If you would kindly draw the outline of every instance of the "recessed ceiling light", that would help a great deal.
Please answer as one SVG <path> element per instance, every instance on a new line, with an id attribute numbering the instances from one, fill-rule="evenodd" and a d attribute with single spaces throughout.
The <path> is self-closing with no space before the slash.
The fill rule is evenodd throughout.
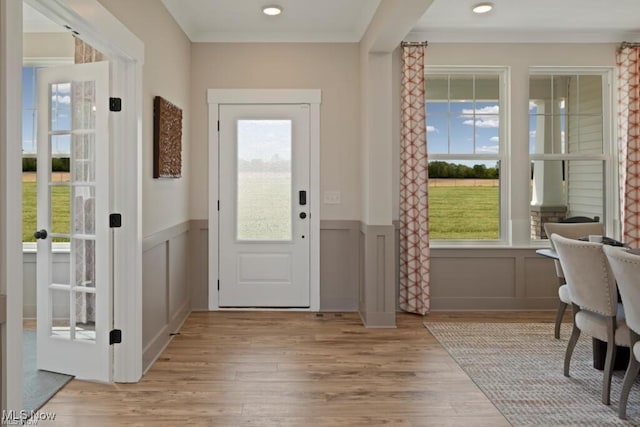
<path id="1" fill-rule="evenodd" d="M 472 11 L 477 14 L 482 14 L 490 12 L 493 8 L 494 7 L 493 3 L 487 2 L 483 2 L 485 3 L 479 3 L 473 6 Z"/>
<path id="2" fill-rule="evenodd" d="M 282 13 L 283 9 L 281 6 L 274 5 L 271 5 L 263 7 L 262 11 L 265 15 L 274 16 L 278 15 Z"/>

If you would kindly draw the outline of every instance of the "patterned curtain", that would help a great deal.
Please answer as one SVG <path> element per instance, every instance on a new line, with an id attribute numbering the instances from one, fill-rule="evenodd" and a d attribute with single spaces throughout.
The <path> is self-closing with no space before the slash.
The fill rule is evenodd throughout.
<path id="1" fill-rule="evenodd" d="M 430 310 L 430 286 L 429 282 L 430 266 L 430 254 L 428 232 L 428 187 L 425 112 L 425 96 L 424 57 L 426 44 L 402 44 L 402 74 L 400 184 L 400 281 L 399 300 L 400 308 L 408 312 L 424 315 Z"/>
<path id="2" fill-rule="evenodd" d="M 95 246 L 94 241 L 78 239 L 75 243 L 75 270 L 76 286 L 95 287 Z M 94 207 L 95 201 L 93 195 L 86 189 L 82 190 L 78 189 L 74 202 L 74 232 L 84 234 L 95 234 L 94 222 L 95 216 Z M 72 86 L 72 91 L 74 110 L 73 125 L 75 129 L 84 128 L 88 125 L 82 121 L 91 120 L 82 112 L 86 111 L 82 106 L 92 102 L 95 96 L 93 86 L 75 83 Z M 95 294 L 80 292 L 76 294 L 76 319 L 78 323 L 95 323 Z M 103 54 L 77 37 L 75 37 L 75 47 L 74 62 L 78 64 L 102 61 L 106 59 Z M 73 154 L 72 159 L 90 158 L 86 145 L 74 139 L 72 146 Z M 89 180 L 93 173 L 86 164 L 81 170 L 79 165 L 73 165 L 76 179 Z"/>
<path id="3" fill-rule="evenodd" d="M 95 62 L 99 62 L 105 60 L 105 58 L 103 54 L 94 48 L 77 37 L 75 37 L 75 47 L 74 62 L 78 64 Z"/>
<path id="4" fill-rule="evenodd" d="M 632 247 L 640 247 L 640 46 L 623 43 L 617 53 L 618 87 L 618 141 L 619 157 L 622 240 Z"/>

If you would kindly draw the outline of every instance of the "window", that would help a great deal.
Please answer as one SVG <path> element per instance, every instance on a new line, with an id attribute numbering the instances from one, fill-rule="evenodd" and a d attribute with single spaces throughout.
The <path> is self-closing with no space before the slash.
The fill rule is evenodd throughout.
<path id="1" fill-rule="evenodd" d="M 429 158 L 429 216 L 430 238 L 435 240 L 497 242 L 505 240 L 506 209 L 503 209 L 502 184 L 506 179 L 500 167 L 504 160 L 505 118 L 507 109 L 504 91 L 506 75 L 505 68 L 461 69 L 445 69 L 435 67 L 426 69 L 426 107 L 427 147 Z"/>
<path id="2" fill-rule="evenodd" d="M 36 230 L 36 218 L 37 214 L 36 207 L 37 190 L 36 185 L 37 127 L 37 83 L 36 85 L 37 67 L 25 66 L 22 70 L 22 103 L 23 107 L 22 118 L 22 162 L 23 168 L 22 181 L 23 199 L 22 203 L 23 225 L 23 242 L 34 242 L 33 232 Z"/>
<path id="3" fill-rule="evenodd" d="M 579 72 L 537 69 L 531 69 L 529 81 L 529 148 L 531 163 L 531 240 L 546 239 L 543 228 L 544 222 L 556 222 L 565 217 L 576 216 L 599 217 L 602 222 L 606 223 L 607 178 L 611 164 L 611 142 L 610 131 L 607 125 L 611 118 L 604 112 L 609 111 L 608 99 L 609 83 L 607 72 L 583 71 Z"/>
<path id="4" fill-rule="evenodd" d="M 24 66 L 22 70 L 22 102 L 23 106 L 22 121 L 22 153 L 23 173 L 22 177 L 23 197 L 23 241 L 28 243 L 35 242 L 33 234 L 37 227 L 37 185 L 36 180 L 37 158 L 37 126 L 38 122 L 37 73 L 39 66 Z M 57 131 L 51 142 L 51 171 L 53 180 L 68 180 L 69 172 L 70 142 L 70 122 L 71 117 L 69 84 L 59 84 L 52 96 L 59 100 L 55 104 L 57 108 L 52 112 L 55 122 L 51 124 Z M 69 190 L 60 186 L 52 196 L 52 207 L 55 211 L 53 227 L 69 230 L 69 211 L 65 207 L 69 198 Z"/>

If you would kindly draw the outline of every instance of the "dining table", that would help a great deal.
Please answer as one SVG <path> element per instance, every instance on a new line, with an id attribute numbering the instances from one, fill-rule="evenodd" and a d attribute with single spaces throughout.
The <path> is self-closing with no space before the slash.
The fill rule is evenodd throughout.
<path id="1" fill-rule="evenodd" d="M 593 367 L 599 370 L 603 370 L 606 358 L 607 342 L 592 337 Z M 614 361 L 614 370 L 626 370 L 629 362 L 630 352 L 628 347 L 616 346 L 616 357 Z M 541 248 L 536 250 L 536 254 L 555 260 L 560 260 L 559 256 L 556 251 L 550 248 Z M 602 243 L 621 247 L 626 247 L 622 242 L 609 238 L 603 238 Z M 640 254 L 640 249 L 627 247 L 626 250 L 636 254 Z M 577 239 L 579 240 L 588 241 L 587 237 Z M 620 295 L 618 291 L 618 301 L 621 302 Z"/>

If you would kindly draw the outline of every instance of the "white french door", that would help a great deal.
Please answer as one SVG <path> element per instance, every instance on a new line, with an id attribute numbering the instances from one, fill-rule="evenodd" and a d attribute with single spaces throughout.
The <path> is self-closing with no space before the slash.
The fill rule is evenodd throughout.
<path id="1" fill-rule="evenodd" d="M 310 109 L 308 104 L 294 105 L 220 105 L 219 112 L 219 307 L 310 307 L 310 219 L 309 174 Z"/>
<path id="2" fill-rule="evenodd" d="M 73 375 L 82 379 L 109 381 L 111 369 L 111 354 L 109 342 L 109 333 L 111 322 L 111 282 L 108 220 L 109 182 L 108 94 L 109 82 L 109 62 L 92 63 L 42 69 L 38 73 L 38 104 L 37 223 L 37 367 L 41 369 Z M 53 274 L 53 247 L 67 245 L 69 249 L 68 264 L 61 278 Z M 64 174 L 53 170 L 53 158 L 68 158 L 70 173 Z"/>

